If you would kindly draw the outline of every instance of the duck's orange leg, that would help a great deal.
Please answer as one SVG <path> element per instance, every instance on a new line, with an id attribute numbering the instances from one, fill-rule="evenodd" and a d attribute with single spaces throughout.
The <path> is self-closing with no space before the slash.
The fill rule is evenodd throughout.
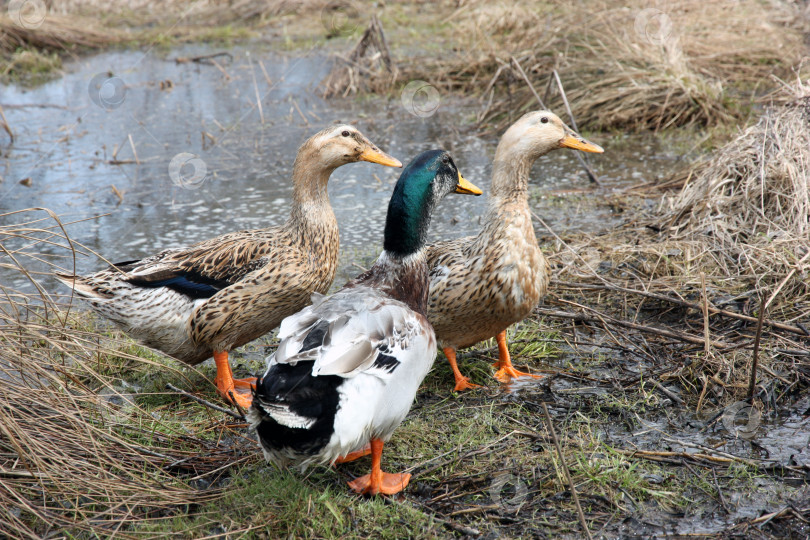
<path id="1" fill-rule="evenodd" d="M 507 382 L 512 378 L 526 377 L 539 378 L 543 377 L 540 375 L 535 375 L 530 373 L 518 371 L 512 364 L 506 341 L 506 330 L 497 334 L 496 339 L 499 350 L 499 360 L 493 364 L 497 371 L 493 376 L 501 382 Z"/>
<path id="2" fill-rule="evenodd" d="M 252 391 L 255 387 L 256 378 L 234 379 L 232 374 L 227 351 L 213 352 L 217 371 L 215 379 L 215 384 L 220 395 L 224 397 L 227 402 L 232 402 L 230 395 L 233 394 L 233 400 L 241 407 L 246 410 L 250 407 L 252 400 Z"/>
<path id="3" fill-rule="evenodd" d="M 372 453 L 372 450 L 370 444 L 362 448 L 362 449 L 350 452 L 344 456 L 341 456 L 336 459 L 334 463 L 339 464 L 350 462 L 358 459 Z"/>
<path id="4" fill-rule="evenodd" d="M 382 439 L 372 439 L 370 443 L 372 458 L 372 470 L 370 474 L 358 478 L 353 481 L 348 483 L 352 490 L 360 494 L 369 495 L 376 495 L 380 493 L 389 495 L 397 493 L 401 491 L 408 485 L 411 475 L 407 473 L 399 473 L 395 474 L 382 472 L 380 467 L 383 444 Z"/>
<path id="5" fill-rule="evenodd" d="M 477 388 L 481 387 L 481 385 L 471 383 L 468 377 L 462 375 L 457 365 L 456 356 L 456 351 L 451 347 L 442 348 L 447 358 L 453 372 L 455 380 L 455 386 L 454 391 L 460 391 L 468 389 Z"/>

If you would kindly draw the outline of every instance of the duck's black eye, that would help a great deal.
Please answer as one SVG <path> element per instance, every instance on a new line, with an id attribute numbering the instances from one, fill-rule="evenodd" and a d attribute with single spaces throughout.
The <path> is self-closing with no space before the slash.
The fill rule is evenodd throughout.
<path id="1" fill-rule="evenodd" d="M 348 137 L 350 136 L 350 132 L 348 130 L 344 130 L 341 135 L 344 137 Z"/>
<path id="2" fill-rule="evenodd" d="M 541 117 L 540 121 L 542 122 L 540 123 L 548 123 L 549 120 L 548 117 Z"/>
<path id="3" fill-rule="evenodd" d="M 449 164 L 450 162 L 450 157 L 446 155 L 445 154 L 442 158 L 442 162 L 445 164 Z"/>

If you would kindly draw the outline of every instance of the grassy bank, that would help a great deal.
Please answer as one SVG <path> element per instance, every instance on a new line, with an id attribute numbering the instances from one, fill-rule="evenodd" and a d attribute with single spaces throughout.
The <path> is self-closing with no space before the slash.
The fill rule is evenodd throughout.
<path id="1" fill-rule="evenodd" d="M 540 99 L 553 110 L 565 111 L 564 100 L 552 73 L 557 72 L 579 125 L 591 130 L 662 130 L 683 126 L 716 127 L 746 119 L 757 99 L 779 86 L 772 76 L 785 77 L 807 52 L 804 40 L 809 22 L 801 6 L 791 2 L 760 3 L 756 1 L 707 3 L 685 0 L 650 7 L 648 3 L 608 1 L 558 4 L 536 1 L 497 3 L 472 0 L 453 7 L 413 3 L 387 6 L 380 14 L 399 68 L 394 74 L 384 72 L 372 77 L 365 87 L 374 90 L 398 89 L 412 79 L 424 80 L 443 92 L 478 98 L 482 104 L 477 122 L 503 127 L 527 111 L 538 107 Z M 415 50 L 406 29 L 416 24 L 420 34 L 431 36 L 423 50 Z"/>

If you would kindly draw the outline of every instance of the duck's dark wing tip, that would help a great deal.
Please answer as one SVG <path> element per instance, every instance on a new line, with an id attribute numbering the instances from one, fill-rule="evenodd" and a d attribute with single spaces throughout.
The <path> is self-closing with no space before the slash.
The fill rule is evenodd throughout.
<path id="1" fill-rule="evenodd" d="M 223 289 L 229 286 L 228 282 L 209 278 L 193 272 L 169 270 L 162 270 L 151 274 L 133 276 L 126 280 L 129 284 L 145 288 L 151 288 L 166 287 L 193 299 L 210 298 Z"/>

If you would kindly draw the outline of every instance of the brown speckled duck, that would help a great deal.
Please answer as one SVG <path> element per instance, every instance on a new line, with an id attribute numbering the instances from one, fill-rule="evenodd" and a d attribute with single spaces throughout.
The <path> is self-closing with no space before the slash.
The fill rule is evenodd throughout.
<path id="1" fill-rule="evenodd" d="M 530 315 L 546 291 L 549 278 L 549 268 L 536 240 L 528 203 L 528 183 L 531 166 L 541 156 L 557 148 L 572 148 L 587 152 L 603 153 L 603 148 L 587 141 L 569 128 L 553 113 L 546 111 L 534 111 L 523 116 L 504 133 L 496 150 L 487 211 L 483 219 L 483 228 L 477 236 L 430 244 L 428 251 L 428 264 L 430 268 L 430 293 L 428 317 L 454 373 L 457 391 L 477 386 L 460 373 L 456 361 L 456 350 L 496 336 L 500 359 L 494 364 L 497 380 L 505 381 L 512 377 L 534 376 L 517 370 L 512 365 L 506 341 L 506 328 Z"/>
<path id="2" fill-rule="evenodd" d="M 307 140 L 299 149 L 293 168 L 293 197 L 291 215 L 283 226 L 229 233 L 183 248 L 166 250 L 148 258 L 120 263 L 90 276 L 57 274 L 57 278 L 90 303 L 93 309 L 113 321 L 136 340 L 191 365 L 200 363 L 213 355 L 217 369 L 215 383 L 220 394 L 247 409 L 251 402 L 250 390 L 255 379 L 233 379 L 228 357 L 229 351 L 263 335 L 278 326 L 283 319 L 310 304 L 312 293 L 326 293 L 335 276 L 339 249 L 338 225 L 327 195 L 327 184 L 332 171 L 347 163 L 366 161 L 394 167 L 403 166 L 399 161 L 381 151 L 353 126 L 340 125 L 327 128 Z"/>

